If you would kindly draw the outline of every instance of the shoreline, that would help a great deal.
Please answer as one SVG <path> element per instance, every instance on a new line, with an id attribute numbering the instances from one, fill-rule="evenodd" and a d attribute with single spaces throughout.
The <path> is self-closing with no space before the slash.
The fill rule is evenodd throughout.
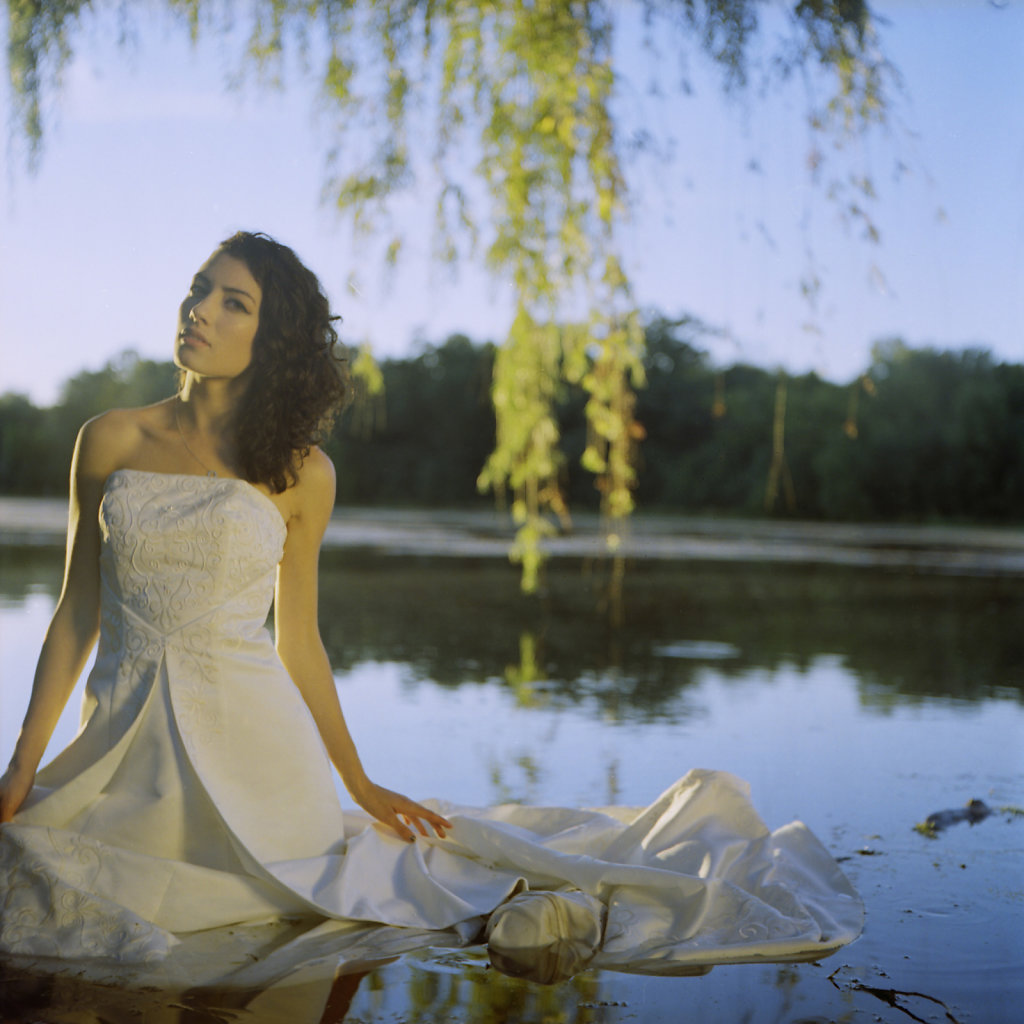
<path id="1" fill-rule="evenodd" d="M 576 513 L 571 531 L 553 533 L 542 545 L 551 558 L 600 558 L 615 553 L 631 560 L 765 562 L 872 567 L 964 575 L 1024 575 L 1024 531 L 1011 528 L 833 523 L 635 514 L 613 551 L 605 538 L 599 517 L 592 513 Z M 378 555 L 507 559 L 516 532 L 508 515 L 496 510 L 361 508 L 337 508 L 326 530 L 323 549 L 364 551 Z M 67 518 L 66 504 L 62 499 L 4 497 L 0 499 L 0 547 L 64 547 Z"/>

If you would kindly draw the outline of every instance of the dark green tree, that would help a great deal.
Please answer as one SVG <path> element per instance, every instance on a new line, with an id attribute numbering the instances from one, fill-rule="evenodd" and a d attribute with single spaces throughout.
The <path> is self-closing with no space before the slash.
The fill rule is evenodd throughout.
<path id="1" fill-rule="evenodd" d="M 894 340 L 875 345 L 870 373 L 877 394 L 865 407 L 857 439 L 864 442 L 865 454 L 849 467 L 875 517 L 887 519 L 987 519 L 1020 516 L 1024 503 L 1024 408 L 1019 366 L 996 366 L 987 352 L 976 350 L 955 352 L 908 348 L 902 341 Z"/>
<path id="2" fill-rule="evenodd" d="M 141 358 L 129 350 L 112 359 L 99 370 L 85 370 L 64 383 L 56 406 L 48 410 L 37 409 L 23 396 L 7 395 L 0 397 L 0 484 L 6 494 L 67 494 L 68 470 L 78 430 L 86 420 L 110 408 L 147 404 L 166 397 L 175 391 L 177 369 L 171 364 Z"/>
<path id="3" fill-rule="evenodd" d="M 784 379 L 782 468 L 777 475 L 774 514 L 810 519 L 1019 522 L 1024 504 L 1024 365 L 996 363 L 987 353 L 916 350 L 892 340 L 877 346 L 871 369 L 845 388 L 809 375 Z M 707 331 L 697 320 L 651 320 L 643 368 L 649 384 L 638 396 L 635 418 L 645 433 L 638 496 L 640 508 L 696 514 L 764 515 L 773 450 L 765 441 L 778 424 L 780 377 L 754 366 L 713 367 L 700 345 Z M 338 500 L 344 504 L 459 506 L 479 501 L 476 479 L 479 465 L 493 447 L 496 423 L 488 392 L 496 348 L 455 335 L 408 358 L 385 360 L 378 368 L 384 388 L 345 419 L 327 446 L 338 469 Z M 173 391 L 175 367 L 124 353 L 97 371 L 84 371 L 67 382 L 55 407 L 39 410 L 24 395 L 0 395 L 0 491 L 5 494 L 64 494 L 72 445 L 81 422 L 108 407 L 146 404 Z M 583 457 L 588 440 L 585 389 L 563 383 L 556 406 L 557 424 L 569 455 Z M 578 458 L 564 464 L 559 486 L 578 503 L 596 508 L 600 500 Z"/>
<path id="4" fill-rule="evenodd" d="M 477 346 L 463 335 L 454 335 L 438 346 L 427 345 L 414 358 L 382 362 L 382 392 L 365 400 L 372 404 L 341 427 L 328 445 L 338 471 L 338 501 L 349 504 L 432 505 L 462 505 L 479 498 L 476 481 L 482 463 L 494 446 L 494 411 L 489 400 L 489 386 L 493 370 L 494 346 Z"/>
<path id="5" fill-rule="evenodd" d="M 45 412 L 37 407 L 24 395 L 9 393 L 0 396 L 0 490 L 4 494 L 23 494 L 28 495 L 46 493 L 49 489 L 50 462 L 53 457 L 52 440 L 47 430 L 47 420 Z"/>

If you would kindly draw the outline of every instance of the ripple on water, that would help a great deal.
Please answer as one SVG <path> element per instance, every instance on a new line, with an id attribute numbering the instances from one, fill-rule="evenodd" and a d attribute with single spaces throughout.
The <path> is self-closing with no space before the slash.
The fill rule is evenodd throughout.
<path id="1" fill-rule="evenodd" d="M 675 643 L 658 646 L 652 649 L 655 656 L 665 658 L 688 660 L 727 660 L 739 657 L 741 650 L 732 644 L 713 641 L 682 641 Z"/>

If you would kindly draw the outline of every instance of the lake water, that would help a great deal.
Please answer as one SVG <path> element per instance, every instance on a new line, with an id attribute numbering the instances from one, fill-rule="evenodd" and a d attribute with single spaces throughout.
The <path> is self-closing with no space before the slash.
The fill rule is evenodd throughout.
<path id="1" fill-rule="evenodd" d="M 516 570 L 500 559 L 371 555 L 352 550 L 324 553 L 320 622 L 349 722 L 372 777 L 417 796 L 440 796 L 457 803 L 645 804 L 692 766 L 728 770 L 750 781 L 755 804 L 771 828 L 799 817 L 837 857 L 867 903 L 867 925 L 860 940 L 820 964 L 719 966 L 703 977 L 657 979 L 594 971 L 549 988 L 500 976 L 479 949 L 418 953 L 371 972 L 351 995 L 347 1020 L 408 1022 L 947 1021 L 980 1024 L 1019 1021 L 1024 1003 L 1024 817 L 1010 809 L 1024 806 L 1024 579 L 1015 574 L 955 575 L 946 572 L 752 562 L 639 561 L 627 569 L 620 628 L 609 625 L 603 565 L 585 558 L 553 561 L 540 596 L 519 594 Z M 0 549 L 0 756 L 7 757 L 17 733 L 38 649 L 60 585 L 61 553 L 48 547 Z M 974 797 L 1003 810 L 976 825 L 959 824 L 930 839 L 913 828 L 932 812 L 961 806 Z M 161 1021 L 257 1020 L 243 1008 L 227 1009 L 197 1001 Z M 56 997 L 33 991 L 28 1020 L 83 1020 Z M 56 749 L 75 734 L 77 695 L 53 738 Z M 105 1006 L 103 1020 L 138 1020 L 138 1010 Z"/>

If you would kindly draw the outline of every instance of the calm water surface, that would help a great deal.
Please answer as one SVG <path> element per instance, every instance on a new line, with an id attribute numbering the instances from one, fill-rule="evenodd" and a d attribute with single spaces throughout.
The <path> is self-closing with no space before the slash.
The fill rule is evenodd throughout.
<path id="1" fill-rule="evenodd" d="M 322 577 L 321 622 L 347 716 L 371 775 L 417 796 L 439 796 L 456 803 L 645 804 L 691 767 L 724 768 L 750 781 L 755 804 L 771 828 L 800 817 L 825 841 L 863 895 L 869 914 L 863 938 L 820 964 L 719 967 L 703 978 L 648 978 L 594 971 L 550 989 L 507 978 L 490 969 L 480 949 L 417 954 L 369 973 L 353 995 L 346 1021 L 490 1022 L 747 1021 L 1016 1021 L 1024 1004 L 1024 818 L 1010 811 L 927 838 L 912 829 L 930 813 L 980 798 L 996 809 L 1024 806 L 1024 580 L 805 567 L 649 563 L 630 568 L 620 629 L 609 626 L 601 568 L 577 563 L 553 564 L 542 596 L 528 600 L 518 593 L 516 570 L 500 562 L 327 554 Z M 56 552 L 0 549 L 0 756 L 6 758 L 16 735 L 38 649 L 59 588 L 60 556 Z M 161 1020 L 257 1020 L 255 1013 L 197 1003 Z M 69 1020 L 56 995 L 36 994 L 35 1020 Z M 54 749 L 69 741 L 77 725 L 77 695 L 57 728 Z M 105 1009 L 105 1020 L 138 1019 L 138 1010 Z"/>

